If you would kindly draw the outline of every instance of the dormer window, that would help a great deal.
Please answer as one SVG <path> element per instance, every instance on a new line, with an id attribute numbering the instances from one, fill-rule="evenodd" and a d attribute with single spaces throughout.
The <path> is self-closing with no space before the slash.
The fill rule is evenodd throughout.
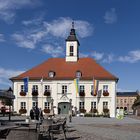
<path id="1" fill-rule="evenodd" d="M 76 77 L 79 78 L 82 76 L 82 73 L 79 71 L 76 72 Z"/>
<path id="2" fill-rule="evenodd" d="M 70 56 L 74 56 L 74 48 L 71 44 L 70 49 Z"/>
<path id="3" fill-rule="evenodd" d="M 55 76 L 55 72 L 54 71 L 50 71 L 48 75 L 51 79 L 52 78 Z"/>

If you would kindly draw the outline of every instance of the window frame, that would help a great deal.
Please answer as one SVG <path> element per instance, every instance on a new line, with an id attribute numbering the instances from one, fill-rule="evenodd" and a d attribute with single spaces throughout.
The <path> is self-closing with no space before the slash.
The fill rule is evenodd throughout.
<path id="1" fill-rule="evenodd" d="M 26 102 L 20 102 L 20 108 L 22 109 L 26 109 Z"/>
<path id="2" fill-rule="evenodd" d="M 62 94 L 67 94 L 68 89 L 67 85 L 62 85 Z"/>
<path id="3" fill-rule="evenodd" d="M 69 53 L 71 54 L 68 55 L 73 56 L 74 56 L 74 46 L 72 45 L 70 45 L 70 49 Z"/>

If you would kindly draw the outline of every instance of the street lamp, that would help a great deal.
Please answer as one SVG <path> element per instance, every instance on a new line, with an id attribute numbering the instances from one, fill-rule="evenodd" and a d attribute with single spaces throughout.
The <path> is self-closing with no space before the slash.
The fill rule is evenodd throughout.
<path id="1" fill-rule="evenodd" d="M 52 97 L 51 102 L 51 110 L 53 116 L 54 114 L 54 110 L 53 105 L 54 99 Z"/>
<path id="2" fill-rule="evenodd" d="M 72 122 L 72 99 L 68 100 L 70 101 L 70 105 L 69 112 L 69 122 Z"/>
<path id="3" fill-rule="evenodd" d="M 10 95 L 8 99 L 9 109 L 9 122 L 11 119 L 11 106 L 13 105 L 12 98 L 13 91 L 11 87 L 9 87 L 9 89 L 7 91 L 9 95 Z"/>

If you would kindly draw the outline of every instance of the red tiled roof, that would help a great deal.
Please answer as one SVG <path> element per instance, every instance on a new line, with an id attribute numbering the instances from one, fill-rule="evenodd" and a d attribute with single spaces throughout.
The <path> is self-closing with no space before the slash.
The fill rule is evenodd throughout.
<path id="1" fill-rule="evenodd" d="M 98 64 L 97 64 L 95 60 L 91 58 L 78 58 L 80 59 L 76 62 L 67 62 L 66 63 L 65 58 L 51 58 L 49 59 L 43 63 L 21 74 L 16 77 L 12 77 L 11 80 L 20 80 L 24 78 L 25 77 L 29 77 L 29 79 L 41 79 L 43 76 L 43 79 L 64 80 L 70 80 L 75 78 L 76 76 L 76 71 L 80 71 L 82 73 L 82 77 L 79 79 L 88 80 L 92 80 L 94 76 L 95 79 L 108 80 L 118 80 L 118 78 L 113 75 L 106 70 L 101 66 Z M 48 75 L 49 71 L 54 71 L 55 73 L 55 74 L 54 78 L 49 78 Z"/>

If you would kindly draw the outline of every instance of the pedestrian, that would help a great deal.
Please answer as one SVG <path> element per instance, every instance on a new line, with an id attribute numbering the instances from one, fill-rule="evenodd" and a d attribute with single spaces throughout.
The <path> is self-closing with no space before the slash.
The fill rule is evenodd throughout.
<path id="1" fill-rule="evenodd" d="M 30 111 L 30 116 L 31 120 L 34 120 L 34 110 L 32 108 Z"/>
<path id="2" fill-rule="evenodd" d="M 43 120 L 44 119 L 42 109 L 40 107 L 39 112 L 39 116 L 41 124 Z"/>
<path id="3" fill-rule="evenodd" d="M 39 108 L 36 106 L 35 110 L 35 114 L 36 120 L 39 120 Z"/>

